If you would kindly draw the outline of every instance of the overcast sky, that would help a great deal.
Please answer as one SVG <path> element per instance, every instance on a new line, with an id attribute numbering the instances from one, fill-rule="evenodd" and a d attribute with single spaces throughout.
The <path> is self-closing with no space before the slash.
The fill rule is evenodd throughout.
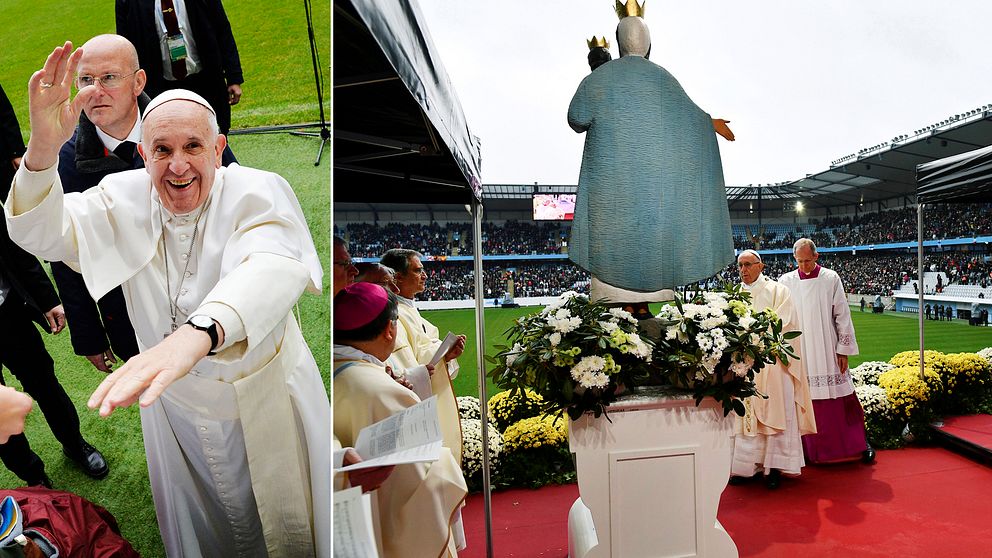
<path id="1" fill-rule="evenodd" d="M 715 117 L 729 119 L 738 141 L 731 143 L 719 140 L 727 185 L 784 182 L 827 169 L 831 161 L 992 101 L 992 48 L 987 27 L 992 19 L 992 1 L 859 0 L 800 1 L 790 0 L 726 0 L 667 2 L 648 0 L 645 18 L 653 37 L 651 60 L 672 72 L 695 103 Z M 567 106 L 578 84 L 588 72 L 586 38 L 608 35 L 614 59 L 619 57 L 614 38 L 617 21 L 611 2 L 602 0 L 419 0 L 428 28 L 456 90 L 473 133 L 481 138 L 483 183 L 576 184 L 584 135 L 574 133 L 566 123 Z"/>

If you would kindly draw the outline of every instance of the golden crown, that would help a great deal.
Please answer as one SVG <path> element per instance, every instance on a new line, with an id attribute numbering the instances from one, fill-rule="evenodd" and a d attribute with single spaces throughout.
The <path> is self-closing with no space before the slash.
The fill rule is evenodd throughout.
<path id="1" fill-rule="evenodd" d="M 622 4 L 620 0 L 616 0 L 616 5 L 615 9 L 619 19 L 622 19 L 629 16 L 644 17 L 644 13 L 646 4 L 646 0 L 642 3 L 637 3 L 636 0 L 626 0 L 626 4 Z"/>
<path id="2" fill-rule="evenodd" d="M 611 47 L 608 41 L 605 36 L 601 38 L 596 38 L 598 37 L 594 36 L 592 38 L 587 40 L 587 45 L 590 50 L 597 47 L 602 47 L 608 49 Z"/>

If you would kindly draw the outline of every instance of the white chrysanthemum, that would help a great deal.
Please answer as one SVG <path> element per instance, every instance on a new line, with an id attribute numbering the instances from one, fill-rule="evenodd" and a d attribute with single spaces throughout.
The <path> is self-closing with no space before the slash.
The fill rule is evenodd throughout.
<path id="1" fill-rule="evenodd" d="M 704 296 L 708 304 L 713 307 L 722 311 L 727 309 L 729 305 L 725 295 L 721 293 L 705 293 Z"/>
<path id="2" fill-rule="evenodd" d="M 611 315 L 612 315 L 618 320 L 622 319 L 628 321 L 628 322 L 636 325 L 637 321 L 632 315 L 632 314 L 620 308 L 611 308 L 609 311 Z"/>
<path id="3" fill-rule="evenodd" d="M 705 306 L 697 304 L 683 304 L 683 309 L 682 314 L 687 319 L 695 320 L 709 314 Z"/>
<path id="4" fill-rule="evenodd" d="M 559 332 L 564 334 L 575 330 L 583 323 L 580 317 L 572 317 L 566 319 L 558 320 L 553 325 L 554 329 Z"/>
<path id="5" fill-rule="evenodd" d="M 563 308 L 555 311 L 555 318 L 559 320 L 563 320 L 567 319 L 571 317 L 571 312 L 567 309 Z"/>
<path id="6" fill-rule="evenodd" d="M 713 340 L 709 333 L 704 332 L 696 335 L 695 339 L 697 344 L 702 351 L 707 352 L 713 347 Z"/>
<path id="7" fill-rule="evenodd" d="M 876 385 L 868 384 L 855 386 L 855 392 L 866 414 L 870 416 L 887 416 L 891 410 L 891 404 L 884 389 Z"/>
<path id="8" fill-rule="evenodd" d="M 883 373 L 896 367 L 895 365 L 881 361 L 867 361 L 850 370 L 851 379 L 855 386 L 862 385 L 877 385 L 879 376 Z"/>
<path id="9" fill-rule="evenodd" d="M 701 327 L 706 330 L 711 330 L 727 323 L 726 317 L 722 312 L 717 315 L 708 317 L 701 322 Z"/>
<path id="10" fill-rule="evenodd" d="M 745 329 L 750 329 L 754 324 L 757 320 L 750 315 L 746 315 L 737 320 L 740 326 Z"/>
<path id="11" fill-rule="evenodd" d="M 598 323 L 601 328 L 608 334 L 612 333 L 614 331 L 620 327 L 616 322 L 610 321 L 599 321 Z"/>
<path id="12" fill-rule="evenodd" d="M 473 419 L 461 419 L 462 443 L 462 463 L 463 473 L 468 477 L 480 472 L 482 463 L 482 424 L 479 418 Z M 504 441 L 497 427 L 490 422 L 487 429 L 487 434 L 489 446 L 490 467 L 495 467 L 501 454 Z"/>
<path id="13" fill-rule="evenodd" d="M 559 345 L 561 341 L 562 337 L 560 333 L 556 331 L 549 336 L 549 339 L 551 346 L 555 347 Z"/>
<path id="14" fill-rule="evenodd" d="M 652 359 L 652 352 L 650 346 L 642 340 L 638 334 L 634 333 L 628 334 L 629 341 L 633 348 L 632 348 L 631 353 L 640 358 L 650 363 Z"/>
<path id="15" fill-rule="evenodd" d="M 661 319 L 668 320 L 681 319 L 677 309 L 674 305 L 666 305 L 661 307 L 656 317 Z"/>
<path id="16" fill-rule="evenodd" d="M 992 347 L 986 347 L 977 353 L 979 356 L 992 363 Z"/>
<path id="17" fill-rule="evenodd" d="M 573 377 L 576 372 L 581 373 L 588 371 L 596 372 L 604 370 L 605 364 L 605 360 L 601 357 L 597 355 L 590 355 L 582 358 L 572 369 Z"/>

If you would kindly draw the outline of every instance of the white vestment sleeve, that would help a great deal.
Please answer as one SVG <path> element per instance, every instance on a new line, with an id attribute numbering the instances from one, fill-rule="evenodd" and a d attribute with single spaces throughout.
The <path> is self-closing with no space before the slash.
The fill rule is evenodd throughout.
<path id="1" fill-rule="evenodd" d="M 70 221 L 63 211 L 63 194 L 56 164 L 51 167 L 35 172 L 29 170 L 23 165 L 17 170 L 4 210 L 10 237 L 17 244 L 29 252 L 50 261 L 76 262 L 78 255 L 72 226 Z"/>
<path id="2" fill-rule="evenodd" d="M 837 334 L 837 341 L 835 352 L 841 355 L 857 355 L 859 352 L 849 306 L 840 278 L 837 276 L 832 305 L 833 307 L 832 312 L 835 330 Z"/>
<path id="3" fill-rule="evenodd" d="M 221 351 L 213 358 L 226 362 L 239 360 L 262 340 L 289 314 L 310 281 L 310 275 L 306 265 L 294 259 L 269 253 L 257 253 L 250 256 L 222 278 L 206 296 L 194 314 L 204 313 L 216 319 L 206 307 L 213 303 L 220 303 L 234 310 L 242 323 L 244 336 L 240 339 L 232 338 L 229 346 Z M 227 324 L 223 324 L 227 335 Z"/>

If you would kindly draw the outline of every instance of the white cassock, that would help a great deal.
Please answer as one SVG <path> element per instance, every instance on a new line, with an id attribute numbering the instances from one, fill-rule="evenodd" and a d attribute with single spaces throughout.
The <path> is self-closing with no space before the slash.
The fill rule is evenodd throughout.
<path id="1" fill-rule="evenodd" d="M 461 469 L 448 448 L 443 446 L 438 462 L 397 465 L 389 477 L 373 494 L 373 517 L 380 553 L 385 558 L 458 556 L 452 530 L 454 515 L 463 503 L 467 489 Z M 353 446 L 361 429 L 419 402 L 419 398 L 410 390 L 400 385 L 385 372 L 385 364 L 373 356 L 348 346 L 335 345 L 333 388 L 334 435 L 343 446 Z"/>
<path id="2" fill-rule="evenodd" d="M 387 361 L 392 365 L 407 368 L 428 362 L 442 343 L 439 329 L 421 316 L 413 300 L 397 295 L 399 316 L 398 323 L 397 342 L 393 353 Z M 446 362 L 443 357 L 438 363 L 431 378 L 432 393 L 437 397 L 439 418 L 445 446 L 450 449 L 457 463 L 461 466 L 462 448 L 462 435 L 457 401 L 451 380 L 457 376 L 459 369 L 457 358 Z M 457 549 L 462 550 L 467 547 L 460 509 L 454 519 L 453 530 Z"/>
<path id="3" fill-rule="evenodd" d="M 801 279 L 797 269 L 780 276 L 779 283 L 789 288 L 799 316 L 799 320 L 803 334 L 799 338 L 802 349 L 802 364 L 807 374 L 812 400 L 835 399 L 854 394 L 854 387 L 849 373 L 840 371 L 836 355 L 858 355 L 858 347 L 848 302 L 839 276 L 832 270 L 819 267 L 817 277 Z"/>
<path id="4" fill-rule="evenodd" d="M 289 184 L 275 174 L 234 165 L 219 169 L 204 209 L 177 216 L 164 209 L 145 169 L 112 174 L 87 192 L 64 195 L 56 167 L 34 173 L 21 166 L 4 210 L 12 239 L 30 252 L 50 261 L 63 261 L 81 272 L 94 300 L 121 284 L 141 351 L 154 346 L 172 331 L 170 293 L 178 308 L 175 323 L 182 325 L 190 314 L 206 314 L 221 323 L 226 340 L 213 357 L 202 358 L 187 375 L 170 385 L 156 402 L 140 412 L 153 497 L 163 542 L 169 557 L 330 556 L 330 411 L 326 387 L 290 310 L 305 290 L 320 293 L 322 270 L 300 207 Z"/>
<path id="5" fill-rule="evenodd" d="M 799 475 L 804 464 L 801 435 L 817 431 L 805 373 L 798 362 L 790 361 L 790 366 L 784 366 L 778 361 L 762 368 L 755 378 L 758 391 L 768 397 L 750 397 L 746 402 L 747 413 L 737 421 L 732 474 L 747 477 L 761 471 L 767 474 L 770 469 L 780 469 L 783 473 Z M 783 322 L 782 333 L 799 330 L 798 318 L 788 288 L 761 275 L 750 285 L 743 285 L 751 294 L 754 310 L 773 309 Z M 798 341 L 793 340 L 793 346 L 797 347 Z"/>

